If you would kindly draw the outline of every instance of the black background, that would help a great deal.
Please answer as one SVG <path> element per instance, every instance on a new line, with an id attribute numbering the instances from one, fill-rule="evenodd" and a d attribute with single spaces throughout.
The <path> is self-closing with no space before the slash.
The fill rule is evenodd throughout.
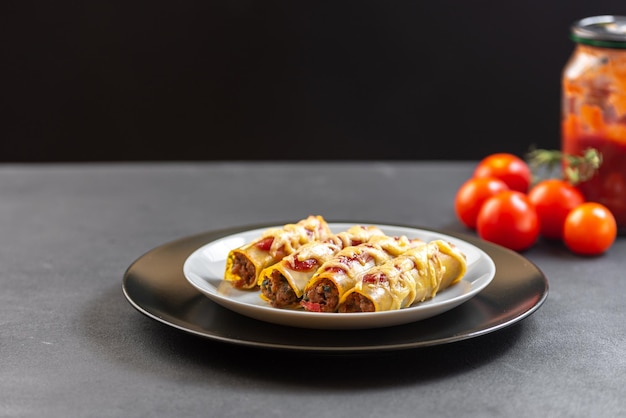
<path id="1" fill-rule="evenodd" d="M 476 160 L 492 152 L 504 151 L 522 155 L 533 145 L 543 148 L 559 148 L 560 76 L 573 47 L 568 28 L 577 19 L 598 14 L 626 14 L 624 0 L 432 1 L 139 1 L 3 1 L 0 6 L 1 98 L 0 161 L 34 162 L 61 161 L 235 160 L 276 159 L 323 160 L 381 159 L 402 160 Z"/>

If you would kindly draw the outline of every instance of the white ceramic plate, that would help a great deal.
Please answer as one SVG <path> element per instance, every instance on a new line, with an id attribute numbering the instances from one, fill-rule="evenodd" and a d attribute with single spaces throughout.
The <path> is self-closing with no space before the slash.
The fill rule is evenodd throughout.
<path id="1" fill-rule="evenodd" d="M 387 234 L 393 236 L 405 235 L 410 238 L 419 238 L 425 241 L 439 239 L 448 240 L 466 254 L 468 269 L 463 279 L 455 285 L 440 292 L 433 298 L 404 309 L 393 311 L 369 313 L 327 313 L 309 312 L 302 310 L 273 308 L 260 298 L 260 291 L 239 290 L 232 287 L 230 283 L 223 280 L 225 261 L 229 251 L 260 236 L 266 228 L 249 230 L 224 237 L 208 243 L 194 251 L 183 263 L 183 273 L 189 283 L 217 304 L 240 314 L 262 321 L 294 327 L 320 329 L 359 329 L 385 327 L 410 323 L 434 316 L 452 309 L 473 297 L 486 287 L 494 278 L 496 270 L 494 261 L 481 249 L 461 239 L 433 231 L 389 225 L 377 225 Z M 330 223 L 331 230 L 336 233 L 347 229 L 354 224 L 346 223 Z"/>

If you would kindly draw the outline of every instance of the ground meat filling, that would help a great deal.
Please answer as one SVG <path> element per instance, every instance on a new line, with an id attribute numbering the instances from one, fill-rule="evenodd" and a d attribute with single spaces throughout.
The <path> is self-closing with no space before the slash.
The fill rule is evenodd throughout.
<path id="1" fill-rule="evenodd" d="M 265 277 L 261 285 L 261 292 L 270 302 L 273 307 L 278 308 L 290 307 L 298 304 L 299 300 L 295 293 L 284 276 L 274 269 L 270 277 Z"/>
<path id="2" fill-rule="evenodd" d="M 334 283 L 328 279 L 322 279 L 312 288 L 307 291 L 307 302 L 319 306 L 319 312 L 336 312 L 339 300 L 338 291 Z"/>
<path id="3" fill-rule="evenodd" d="M 357 293 L 352 293 L 346 297 L 345 301 L 339 308 L 339 313 L 371 312 L 374 312 L 375 310 L 374 304 L 368 299 Z"/>
<path id="4" fill-rule="evenodd" d="M 237 288 L 250 287 L 256 279 L 256 270 L 254 265 L 248 258 L 241 254 L 236 254 L 233 260 L 231 271 L 233 274 L 240 278 L 237 282 L 233 282 L 233 286 Z"/>

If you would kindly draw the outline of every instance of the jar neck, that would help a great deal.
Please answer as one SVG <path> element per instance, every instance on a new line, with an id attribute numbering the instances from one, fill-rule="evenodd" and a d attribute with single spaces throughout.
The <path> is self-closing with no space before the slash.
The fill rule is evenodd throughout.
<path id="1" fill-rule="evenodd" d="M 595 56 L 615 56 L 626 57 L 626 49 L 616 48 L 612 48 L 593 46 L 581 43 L 577 43 L 576 48 L 579 52 L 590 55 Z"/>

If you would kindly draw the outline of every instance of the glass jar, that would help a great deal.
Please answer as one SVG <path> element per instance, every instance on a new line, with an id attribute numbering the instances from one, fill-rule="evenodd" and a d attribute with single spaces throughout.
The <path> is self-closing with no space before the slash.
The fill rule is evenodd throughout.
<path id="1" fill-rule="evenodd" d="M 561 144 L 563 153 L 569 155 L 582 156 L 587 148 L 595 148 L 602 155 L 602 164 L 594 176 L 577 185 L 587 200 L 601 203 L 608 207 L 615 216 L 620 234 L 626 234 L 626 16 L 595 16 L 576 21 L 571 28 L 571 39 L 577 44 L 562 73 L 562 111 Z"/>

